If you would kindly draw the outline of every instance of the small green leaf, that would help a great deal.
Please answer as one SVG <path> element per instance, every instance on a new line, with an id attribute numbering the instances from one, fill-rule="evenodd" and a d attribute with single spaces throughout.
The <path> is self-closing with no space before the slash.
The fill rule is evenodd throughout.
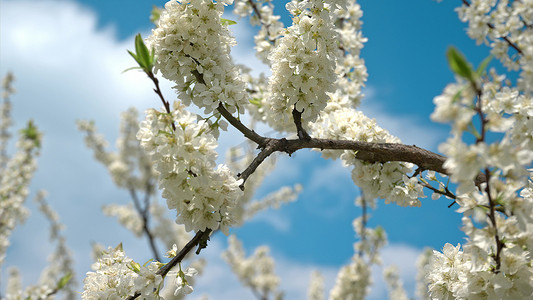
<path id="1" fill-rule="evenodd" d="M 20 132 L 26 139 L 34 141 L 35 145 L 40 148 L 40 134 L 37 127 L 34 124 L 32 120 L 31 119 L 28 123 L 27 127 L 21 130 L 20 131 Z"/>
<path id="2" fill-rule="evenodd" d="M 153 261 L 154 261 L 154 259 L 150 259 L 144 263 L 143 266 L 144 267 L 145 267 L 150 263 Z"/>
<path id="3" fill-rule="evenodd" d="M 261 99 L 259 98 L 251 98 L 253 99 L 249 99 L 249 101 L 250 103 L 258 106 L 261 105 Z"/>
<path id="4" fill-rule="evenodd" d="M 72 278 L 72 273 L 69 272 L 60 279 L 57 285 L 56 290 L 59 290 L 65 286 Z"/>
<path id="5" fill-rule="evenodd" d="M 121 72 L 124 73 L 131 70 L 137 69 L 141 69 L 142 71 L 142 68 L 140 67 L 132 67 L 128 68 Z"/>
<path id="6" fill-rule="evenodd" d="M 452 103 L 456 103 L 459 99 L 460 98 L 463 91 L 465 90 L 466 86 L 461 87 L 457 92 L 456 92 L 452 98 Z"/>
<path id="7" fill-rule="evenodd" d="M 160 17 L 161 11 L 162 10 L 155 5 L 153 5 L 153 6 L 150 17 L 150 21 L 156 25 L 158 24 L 156 24 Z"/>
<path id="8" fill-rule="evenodd" d="M 116 252 L 118 249 L 118 251 L 122 251 L 123 253 L 123 246 L 122 242 L 120 243 L 114 248 Z"/>
<path id="9" fill-rule="evenodd" d="M 139 64 L 142 68 L 146 70 L 150 65 L 150 56 L 151 56 L 140 34 L 137 34 L 135 38 L 135 45 L 136 53 L 138 60 L 137 60 Z"/>
<path id="10" fill-rule="evenodd" d="M 482 76 L 487 67 L 493 58 L 492 54 L 491 56 L 490 54 L 488 57 L 484 59 L 478 67 L 477 71 L 476 69 L 476 74 L 478 78 Z"/>
<path id="11" fill-rule="evenodd" d="M 454 73 L 466 79 L 472 83 L 474 83 L 474 80 L 472 68 L 465 58 L 463 54 L 453 47 L 450 47 L 447 52 L 447 57 L 450 67 Z"/>
<path id="12" fill-rule="evenodd" d="M 237 22 L 232 20 L 221 18 L 221 24 L 224 26 L 234 25 L 238 23 Z"/>
<path id="13" fill-rule="evenodd" d="M 140 267 L 141 267 L 139 263 L 135 262 L 131 261 L 133 262 L 130 262 L 129 268 L 136 273 L 140 273 Z"/>

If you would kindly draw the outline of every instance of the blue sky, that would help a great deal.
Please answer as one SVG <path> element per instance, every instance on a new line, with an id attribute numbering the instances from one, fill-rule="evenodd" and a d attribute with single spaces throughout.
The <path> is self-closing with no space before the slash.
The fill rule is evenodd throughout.
<path id="1" fill-rule="evenodd" d="M 165 1 L 0 1 L 0 72 L 2 76 L 9 70 L 15 73 L 18 93 L 13 97 L 15 128 L 20 128 L 31 117 L 45 134 L 39 169 L 32 184 L 33 193 L 39 189 L 48 189 L 50 204 L 58 211 L 66 229 L 68 244 L 74 253 L 79 282 L 90 265 L 90 243 L 94 241 L 113 246 L 123 241 L 127 255 L 144 262 L 149 256 L 146 242 L 135 238 L 112 219 L 102 215 L 99 209 L 105 203 L 130 201 L 127 193 L 114 187 L 105 169 L 95 162 L 75 126 L 76 119 L 93 119 L 111 143 L 116 139 L 120 112 L 133 105 L 141 111 L 159 105 L 148 80 L 141 73 L 120 73 L 134 64 L 125 49 L 133 49 L 133 36 L 140 31 L 145 37 L 152 29 L 148 17 L 153 4 L 162 6 Z M 433 109 L 433 100 L 453 78 L 445 59 L 447 46 L 455 45 L 476 65 L 488 55 L 488 48 L 476 44 L 465 35 L 465 26 L 458 19 L 454 9 L 461 1 L 449 0 L 439 3 L 429 0 L 396 1 L 392 0 L 362 0 L 364 35 L 369 39 L 362 52 L 369 74 L 362 110 L 407 143 L 437 151 L 437 146 L 447 138 L 448 126 L 431 123 L 429 116 Z M 263 244 L 269 245 L 277 263 L 277 271 L 283 277 L 282 286 L 293 299 L 304 297 L 310 272 L 317 268 L 325 274 L 327 291 L 332 285 L 339 267 L 351 259 L 355 238 L 351 223 L 361 212 L 352 203 L 358 192 L 351 180 L 349 171 L 336 162 L 321 160 L 317 153 L 305 150 L 290 157 L 281 156 L 278 167 L 267 179 L 257 195 L 265 195 L 284 184 L 302 183 L 304 190 L 298 200 L 278 210 L 263 213 L 246 225 L 233 231 L 242 239 L 248 252 Z M 420 208 L 402 208 L 379 201 L 377 210 L 372 212 L 370 226 L 382 225 L 387 232 L 390 244 L 383 252 L 384 263 L 396 263 L 412 296 L 415 256 L 426 246 L 440 249 L 447 241 L 455 245 L 465 239 L 460 231 L 460 216 L 447 207 L 450 201 L 443 199 L 436 201 L 426 198 Z M 48 243 L 45 221 L 28 200 L 32 215 L 26 223 L 15 231 L 2 273 L 1 289 L 5 288 L 6 266 L 20 265 L 26 284 L 34 283 L 52 248 Z M 252 294 L 238 287 L 238 283 L 218 257 L 225 244 L 225 238 L 220 234 L 203 254 L 214 261 L 196 292 L 219 295 L 210 299 L 252 298 Z M 250 42 L 255 32 L 242 20 L 233 27 L 239 45 L 234 50 L 235 58 L 259 70 L 266 70 L 254 57 Z M 241 135 L 225 135 L 221 148 L 242 142 Z M 378 277 L 371 299 L 383 299 L 385 294 L 382 283 Z M 281 4 L 275 12 L 282 14 L 285 25 L 291 22 Z M 174 96 L 169 83 L 164 83 L 164 93 L 170 98 Z"/>

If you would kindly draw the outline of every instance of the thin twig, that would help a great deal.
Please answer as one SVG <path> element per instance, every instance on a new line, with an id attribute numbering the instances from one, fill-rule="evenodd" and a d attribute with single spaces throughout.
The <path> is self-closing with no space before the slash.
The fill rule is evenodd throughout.
<path id="1" fill-rule="evenodd" d="M 237 119 L 226 109 L 222 103 L 220 103 L 217 109 L 224 118 L 233 126 L 242 133 L 247 138 L 257 143 L 260 148 L 264 148 L 266 143 L 267 139 L 258 134 L 254 131 L 248 128 Z"/>
<path id="2" fill-rule="evenodd" d="M 140 202 L 136 193 L 134 189 L 131 187 L 128 189 L 135 205 L 137 211 L 141 216 L 143 224 L 143 231 L 146 235 L 153 254 L 155 260 L 160 261 L 159 253 L 156 246 L 151 230 L 149 228 L 149 220 L 148 216 L 149 208 L 149 202 L 148 204 L 145 198 L 145 207 L 143 208 L 141 207 Z M 146 197 L 149 197 L 148 192 L 145 197 Z"/>
<path id="3" fill-rule="evenodd" d="M 201 240 L 205 238 L 206 234 L 208 237 L 212 230 L 208 229 L 205 231 L 200 231 L 196 233 L 196 234 L 183 248 L 171 261 L 157 271 L 156 274 L 160 275 L 164 278 L 171 269 L 183 260 L 188 253 L 195 247 L 199 244 Z M 138 298 L 141 295 L 140 292 L 137 292 L 133 295 L 126 299 L 131 300 Z"/>
<path id="4" fill-rule="evenodd" d="M 171 113 L 170 107 L 170 103 L 169 102 L 165 100 L 159 85 L 159 80 L 155 76 L 151 70 L 149 73 L 146 73 L 148 77 L 152 80 L 155 86 L 154 91 L 159 97 L 163 104 L 167 113 Z M 176 129 L 174 122 L 171 123 L 174 132 Z"/>

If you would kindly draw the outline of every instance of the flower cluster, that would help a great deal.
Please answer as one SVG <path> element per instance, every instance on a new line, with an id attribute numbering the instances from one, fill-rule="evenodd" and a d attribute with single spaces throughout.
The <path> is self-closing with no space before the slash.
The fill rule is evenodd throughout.
<path id="1" fill-rule="evenodd" d="M 146 111 L 146 119 L 142 121 L 137 136 L 146 152 L 151 156 L 155 168 L 159 173 L 159 188 L 163 190 L 162 196 L 166 199 L 168 208 L 177 210 L 177 223 L 184 224 L 187 231 L 202 231 L 208 229 L 216 230 L 220 228 L 226 235 L 230 226 L 235 225 L 240 218 L 238 214 L 239 200 L 242 195 L 239 185 L 241 181 L 236 179 L 225 165 L 216 165 L 217 152 L 215 150 L 217 142 L 208 123 L 204 120 L 198 121 L 197 116 L 185 110 L 179 103 L 175 102 L 174 109 L 170 114 L 152 109 Z"/>
<path id="2" fill-rule="evenodd" d="M 515 1 L 501 0 L 481 1 L 477 0 L 469 2 L 463 0 L 463 5 L 457 9 L 460 19 L 464 22 L 468 22 L 468 35 L 479 43 L 484 43 L 491 47 L 491 54 L 498 58 L 502 63 L 510 69 L 521 71 L 518 81 L 518 87 L 525 92 L 529 93 L 533 93 L 533 42 L 533 6 L 530 1 Z"/>
<path id="3" fill-rule="evenodd" d="M 124 205 L 112 204 L 102 206 L 102 211 L 104 215 L 111 216 L 115 216 L 118 218 L 118 222 L 133 233 L 138 237 L 141 237 L 143 233 L 143 221 L 141 217 L 132 204 Z"/>
<path id="4" fill-rule="evenodd" d="M 235 3 L 234 13 L 241 17 L 251 16 L 250 21 L 251 25 L 261 25 L 260 29 L 254 37 L 256 56 L 264 63 L 270 65 L 271 62 L 268 58 L 276 43 L 283 32 L 284 28 L 279 16 L 273 14 L 274 7 L 270 1 L 266 0 L 255 1 L 241 0 L 236 0 Z M 258 10 L 260 15 L 252 14 L 254 7 Z"/>
<path id="5" fill-rule="evenodd" d="M 337 58 L 340 56 L 340 51 L 336 43 L 337 34 L 334 28 L 333 19 L 330 15 L 331 8 L 329 4 L 321 0 L 306 0 L 301 2 L 295 1 L 290 2 L 285 6 L 293 16 L 293 25 L 289 27 L 277 46 L 272 52 L 269 58 L 272 62 L 272 75 L 269 82 L 270 94 L 268 102 L 276 125 L 275 129 L 283 131 L 289 131 L 293 108 L 302 114 L 302 119 L 307 122 L 316 120 L 320 111 L 325 108 L 329 98 L 326 92 L 332 92 L 337 76 L 335 72 Z"/>
<path id="6" fill-rule="evenodd" d="M 30 120 L 27 128 L 23 130 L 16 147 L 17 151 L 0 170 L 0 210 L 0 216 L 2 221 L 0 223 L 0 265 L 3 264 L 6 252 L 9 245 L 9 237 L 17 224 L 24 221 L 28 213 L 27 208 L 23 205 L 29 193 L 28 187 L 31 179 L 37 167 L 35 158 L 39 155 L 39 151 L 41 135 Z"/>
<path id="7" fill-rule="evenodd" d="M 308 290 L 307 295 L 309 300 L 323 300 L 324 298 L 324 277 L 317 271 L 313 271 L 311 274 L 311 279 Z"/>
<path id="8" fill-rule="evenodd" d="M 336 28 L 339 38 L 340 47 L 343 49 L 343 55 L 338 58 L 337 66 L 335 71 L 338 75 L 335 85 L 335 94 L 330 97 L 343 98 L 343 104 L 347 107 L 357 107 L 362 97 L 361 89 L 368 76 L 364 61 L 360 56 L 360 52 L 364 44 L 367 40 L 362 34 L 361 28 L 362 24 L 361 18 L 363 13 L 358 3 L 351 1 L 339 1 L 338 9 L 332 14 L 335 18 L 335 24 L 342 24 Z"/>
<path id="9" fill-rule="evenodd" d="M 140 299 L 160 299 L 158 292 L 162 288 L 163 280 L 161 275 L 156 274 L 159 268 L 159 263 L 155 262 L 142 266 L 126 256 L 121 245 L 114 248 L 110 248 L 102 253 L 98 259 L 91 267 L 94 272 L 88 272 L 84 282 L 84 290 L 82 294 L 82 299 L 125 299 L 132 296 L 138 291 L 141 295 Z"/>
<path id="10" fill-rule="evenodd" d="M 12 106 L 9 97 L 16 92 L 13 86 L 13 81 L 16 79 L 12 73 L 8 73 L 2 80 L 2 97 L 3 101 L 0 105 L 0 166 L 3 168 L 7 162 L 8 158 L 6 151 L 8 141 L 11 136 L 9 132 L 9 128 L 13 123 L 11 116 L 11 110 Z"/>
<path id="11" fill-rule="evenodd" d="M 429 289 L 432 299 L 444 299 L 448 298 L 463 299 L 529 299 L 533 293 L 533 287 L 531 283 L 532 273 L 529 266 L 530 260 L 522 251 L 516 249 L 504 250 L 503 261 L 505 265 L 505 272 L 496 273 L 491 271 L 488 265 L 479 264 L 488 261 L 487 253 L 476 248 L 465 247 L 463 251 L 459 245 L 446 244 L 441 252 L 435 251 L 430 266 L 431 270 L 427 275 L 427 279 L 430 284 Z"/>
<path id="12" fill-rule="evenodd" d="M 446 244 L 441 252 L 435 251 L 427 270 L 426 281 L 432 299 L 454 298 L 463 299 L 528 299 L 533 296 L 532 247 L 533 230 L 531 167 L 533 160 L 533 115 L 531 41 L 533 32 L 529 23 L 533 10 L 530 4 L 522 1 L 472 1 L 459 8 L 460 19 L 469 22 L 469 35 L 479 42 L 485 42 L 492 47 L 492 53 L 508 67 L 522 71 L 515 87 L 505 76 L 490 70 L 487 75 L 478 72 L 475 76 L 460 74 L 457 82 L 446 87 L 443 94 L 435 98 L 436 109 L 432 116 L 435 121 L 452 123 L 452 135 L 439 149 L 448 157 L 444 166 L 450 173 L 451 181 L 458 183 L 456 202 L 460 205 L 458 212 L 463 213 L 463 230 L 469 238 L 463 246 Z M 517 53 L 509 55 L 509 48 L 514 48 Z M 469 133 L 476 141 L 470 143 Z"/>
<path id="13" fill-rule="evenodd" d="M 152 180 L 156 175 L 152 167 L 152 162 L 140 146 L 136 136 L 139 129 L 138 110 L 133 107 L 122 113 L 121 117 L 120 132 L 119 137 L 116 142 L 117 152 L 112 152 L 107 150 L 109 144 L 102 135 L 97 132 L 94 123 L 90 121 L 77 121 L 78 129 L 86 133 L 85 142 L 88 147 L 93 150 L 95 159 L 104 165 L 108 170 L 114 182 L 118 187 L 136 190 L 145 190 L 148 186 L 153 185 Z M 148 188 L 152 190 L 147 193 L 154 193 L 152 188 Z"/>
<path id="14" fill-rule="evenodd" d="M 228 263 L 243 285 L 249 287 L 253 290 L 263 294 L 263 296 L 279 294 L 278 288 L 280 280 L 278 276 L 274 274 L 274 261 L 269 255 L 269 248 L 265 246 L 257 248 L 252 256 L 246 258 L 241 242 L 233 235 L 228 238 L 229 247 L 222 255 L 223 259 Z"/>
<path id="15" fill-rule="evenodd" d="M 360 241 L 354 243 L 354 251 L 356 252 L 352 258 L 350 264 L 342 267 L 337 276 L 336 282 L 330 293 L 329 299 L 336 300 L 346 299 L 363 300 L 368 295 L 372 282 L 371 269 L 372 265 L 381 263 L 379 252 L 387 242 L 387 236 L 383 229 L 379 227 L 374 229 L 366 227 L 369 217 L 366 213 L 366 208 L 369 207 L 375 208 L 375 199 L 365 196 L 356 198 L 355 205 L 363 207 L 363 215 L 357 218 L 353 222 L 353 227 L 356 234 L 360 237 Z"/>
<path id="16" fill-rule="evenodd" d="M 148 47 L 154 50 L 157 58 L 155 68 L 161 72 L 163 76 L 176 84 L 174 88 L 178 94 L 181 101 L 187 105 L 193 103 L 204 110 L 207 115 L 215 110 L 223 102 L 230 113 L 244 113 L 244 106 L 249 102 L 245 93 L 245 86 L 239 75 L 237 69 L 230 58 L 230 46 L 235 44 L 234 39 L 221 18 L 225 6 L 233 1 L 190 0 L 192 1 L 170 1 L 165 4 L 165 8 L 161 13 L 157 27 L 147 39 Z"/>
<path id="17" fill-rule="evenodd" d="M 419 198 L 423 196 L 423 188 L 416 177 L 410 178 L 406 175 L 412 172 L 412 164 L 401 162 L 369 163 L 356 159 L 357 152 L 349 150 L 323 150 L 322 155 L 326 158 L 340 158 L 345 166 L 353 166 L 352 173 L 352 178 L 355 184 L 361 188 L 366 196 L 370 198 L 384 198 L 388 204 L 393 202 L 401 206 L 421 206 Z M 343 106 L 336 101 L 332 101 L 324 111 L 318 121 L 311 126 L 313 135 L 320 138 L 351 140 L 374 143 L 400 143 L 399 139 L 393 136 L 385 130 L 378 126 L 374 120 L 367 117 L 361 112 Z"/>
<path id="18" fill-rule="evenodd" d="M 75 284 L 73 268 L 72 267 L 73 263 L 71 254 L 67 248 L 65 238 L 61 233 L 63 226 L 59 221 L 58 215 L 48 204 L 45 199 L 46 191 L 39 191 L 35 198 L 35 202 L 37 202 L 40 210 L 50 223 L 50 243 L 57 243 L 55 250 L 49 258 L 49 264 L 43 270 L 37 283 L 22 288 L 22 279 L 18 270 L 16 267 L 11 267 L 9 271 L 9 275 L 5 298 L 11 300 L 34 299 L 51 299 L 60 292 L 65 294 L 65 298 L 72 299 L 76 298 L 76 293 L 73 288 Z"/>
<path id="19" fill-rule="evenodd" d="M 353 256 L 350 264 L 342 267 L 338 275 L 334 286 L 330 292 L 329 299 L 334 300 L 342 300 L 346 299 L 361 300 L 365 299 L 366 295 L 368 294 L 371 283 L 371 272 L 370 267 L 365 260 L 358 256 Z"/>
<path id="20" fill-rule="evenodd" d="M 389 299 L 402 300 L 407 300 L 409 299 L 407 295 L 405 290 L 404 290 L 402 281 L 399 276 L 399 269 L 395 266 L 389 266 L 383 271 L 389 293 Z"/>
<path id="21" fill-rule="evenodd" d="M 416 283 L 417 281 L 415 293 L 418 299 L 423 300 L 429 300 L 431 299 L 429 295 L 427 282 L 426 278 L 428 274 L 430 261 L 431 262 L 433 251 L 430 247 L 426 247 L 422 252 L 417 259 L 416 266 L 417 268 Z"/>

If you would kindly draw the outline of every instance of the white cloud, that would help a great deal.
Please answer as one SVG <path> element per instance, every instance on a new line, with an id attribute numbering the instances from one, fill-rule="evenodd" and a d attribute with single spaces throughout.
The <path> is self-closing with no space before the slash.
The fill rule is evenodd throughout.
<path id="1" fill-rule="evenodd" d="M 439 143 L 445 140 L 447 134 L 435 126 L 429 125 L 427 121 L 421 120 L 420 116 L 414 114 L 410 115 L 392 115 L 386 112 L 383 106 L 383 102 L 379 102 L 379 97 L 378 88 L 373 86 L 367 86 L 363 91 L 366 96 L 363 101 L 360 108 L 367 116 L 376 119 L 378 125 L 401 139 L 402 143 L 407 144 L 413 144 L 423 148 L 436 150 Z"/>

